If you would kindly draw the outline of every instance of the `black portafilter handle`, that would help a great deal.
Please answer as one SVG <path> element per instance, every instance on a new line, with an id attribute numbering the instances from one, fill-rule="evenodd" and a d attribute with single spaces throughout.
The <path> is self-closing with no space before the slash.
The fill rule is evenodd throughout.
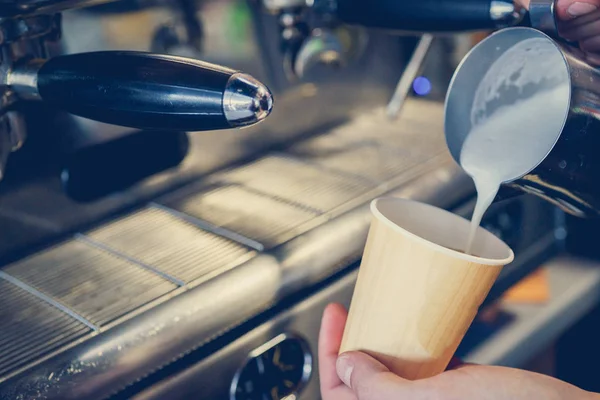
<path id="1" fill-rule="evenodd" d="M 81 117 L 105 123 L 144 130 L 205 131 L 243 127 L 255 124 L 265 119 L 272 111 L 273 99 L 268 88 L 251 76 L 219 66 L 188 58 L 139 52 L 105 51 L 60 56 L 47 60 L 33 60 L 8 72 L 7 82 L 16 94 L 25 99 L 39 99 L 53 107 Z"/>
<path id="2" fill-rule="evenodd" d="M 398 31 L 417 32 L 451 32 L 495 29 L 516 24 L 522 19 L 525 12 L 511 0 L 362 0 L 314 0 L 314 7 L 320 11 L 332 14 L 340 21 L 344 23 L 366 27 Z"/>

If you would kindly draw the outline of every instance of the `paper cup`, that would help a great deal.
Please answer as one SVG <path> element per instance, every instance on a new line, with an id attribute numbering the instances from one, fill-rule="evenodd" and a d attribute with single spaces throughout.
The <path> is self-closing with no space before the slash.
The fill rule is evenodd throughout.
<path id="1" fill-rule="evenodd" d="M 486 230 L 479 227 L 473 247 L 473 256 L 460 252 L 466 247 L 470 226 L 470 221 L 444 210 L 426 204 L 394 198 L 382 198 L 371 203 L 373 217 L 354 292 L 340 352 L 361 351 L 372 355 L 398 375 L 407 379 L 420 379 L 433 376 L 444 371 L 502 268 L 513 260 L 514 254 L 504 242 Z"/>

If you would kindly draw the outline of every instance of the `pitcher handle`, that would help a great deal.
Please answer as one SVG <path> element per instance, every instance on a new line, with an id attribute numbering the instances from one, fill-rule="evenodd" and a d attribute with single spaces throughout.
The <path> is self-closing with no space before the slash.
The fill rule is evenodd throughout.
<path id="1" fill-rule="evenodd" d="M 555 38 L 559 38 L 558 26 L 556 18 L 555 5 L 555 0 L 531 0 L 529 7 L 529 16 L 531 27 L 541 31 Z"/>

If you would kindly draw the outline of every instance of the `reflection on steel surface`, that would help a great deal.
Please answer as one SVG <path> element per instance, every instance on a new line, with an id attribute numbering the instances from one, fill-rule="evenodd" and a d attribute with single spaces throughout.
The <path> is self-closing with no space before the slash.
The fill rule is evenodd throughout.
<path id="1" fill-rule="evenodd" d="M 90 232 L 86 236 L 94 242 L 131 259 L 139 261 L 164 273 L 186 284 L 207 275 L 237 266 L 248 260 L 253 254 L 249 249 L 234 242 L 205 231 L 160 209 L 150 207 L 123 218 Z"/>
<path id="2" fill-rule="evenodd" d="M 327 171 L 317 166 L 308 164 L 289 156 L 283 155 L 271 155 L 252 163 L 224 174 L 222 177 L 223 181 L 237 183 L 277 198 L 320 212 L 327 212 L 369 191 L 374 185 L 368 181 L 364 181 Z"/>
<path id="3" fill-rule="evenodd" d="M 353 175 L 379 184 L 384 183 L 404 173 L 410 169 L 418 166 L 419 163 L 427 161 L 425 157 L 405 152 L 396 152 L 390 149 L 370 144 L 350 148 L 346 151 L 341 151 L 336 153 L 323 156 L 316 156 L 310 160 L 316 163 L 331 170 Z"/>
<path id="4" fill-rule="evenodd" d="M 97 249 L 79 241 L 70 241 L 12 265 L 4 269 L 5 272 L 63 304 L 98 326 L 102 326 L 175 289 L 177 286 L 155 274 L 135 264 L 102 250 Z"/>
<path id="5" fill-rule="evenodd" d="M 168 380 L 161 382 L 134 396 L 131 400 L 184 400 L 197 398 L 197 393 L 202 393 L 204 399 L 227 399 L 230 394 L 231 381 L 247 360 L 248 355 L 273 339 L 277 339 L 282 332 L 287 334 L 292 333 L 302 338 L 308 345 L 308 349 L 315 357 L 317 353 L 318 332 L 324 308 L 331 302 L 336 302 L 348 307 L 358 272 L 353 271 L 330 285 L 291 308 L 280 313 L 238 339 L 220 349 L 215 353 Z M 299 395 L 290 399 L 305 400 L 320 399 L 318 373 L 318 366 L 315 359 L 312 366 L 312 375 Z M 218 368 L 220 377 L 215 377 L 211 372 Z M 242 397 L 243 399 L 260 398 L 255 391 L 255 397 Z M 256 381 L 263 383 L 264 379 L 257 378 Z"/>
<path id="6" fill-rule="evenodd" d="M 13 370 L 46 354 L 90 332 L 87 326 L 68 315 L 51 306 L 30 293 L 0 278 L 0 376 L 6 375 Z"/>
<path id="7" fill-rule="evenodd" d="M 90 399 L 103 398 L 193 349 L 201 346 L 225 330 L 230 329 L 269 307 L 273 302 L 281 282 L 279 267 L 271 257 L 261 256 L 245 264 L 153 308 L 151 312 L 144 312 L 133 319 L 108 329 L 102 334 L 89 337 L 87 341 L 55 356 L 19 377 L 0 386 L 0 398 L 15 400 L 38 398 L 51 399 Z"/>
<path id="8" fill-rule="evenodd" d="M 344 125 L 333 130 L 328 134 L 304 141 L 294 145 L 290 150 L 293 154 L 311 156 L 321 156 L 365 145 L 377 146 L 396 152 L 405 157 L 408 155 L 428 158 L 441 153 L 447 153 L 443 132 L 443 107 L 431 102 L 411 100 L 403 105 L 399 120 L 388 120 L 384 109 L 377 109 L 366 115 L 362 115 Z"/>
<path id="9" fill-rule="evenodd" d="M 282 236 L 319 215 L 317 212 L 253 191 L 238 185 L 224 185 L 170 201 L 164 203 L 170 207 L 216 226 L 236 232 L 261 244 L 263 249 L 271 248 L 282 243 Z"/>

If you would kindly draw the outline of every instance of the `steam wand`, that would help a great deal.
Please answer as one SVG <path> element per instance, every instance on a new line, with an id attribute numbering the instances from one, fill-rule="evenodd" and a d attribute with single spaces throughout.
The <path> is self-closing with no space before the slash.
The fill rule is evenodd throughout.
<path id="1" fill-rule="evenodd" d="M 140 129 L 183 131 L 203 131 L 245 127 L 263 121 L 271 112 L 273 105 L 272 95 L 267 87 L 249 75 L 201 61 L 174 56 L 137 52 L 106 51 L 60 56 L 47 60 L 32 60 L 24 64 L 15 66 L 6 76 L 6 84 L 22 99 L 43 101 L 54 107 L 78 116 L 110 124 Z"/>

